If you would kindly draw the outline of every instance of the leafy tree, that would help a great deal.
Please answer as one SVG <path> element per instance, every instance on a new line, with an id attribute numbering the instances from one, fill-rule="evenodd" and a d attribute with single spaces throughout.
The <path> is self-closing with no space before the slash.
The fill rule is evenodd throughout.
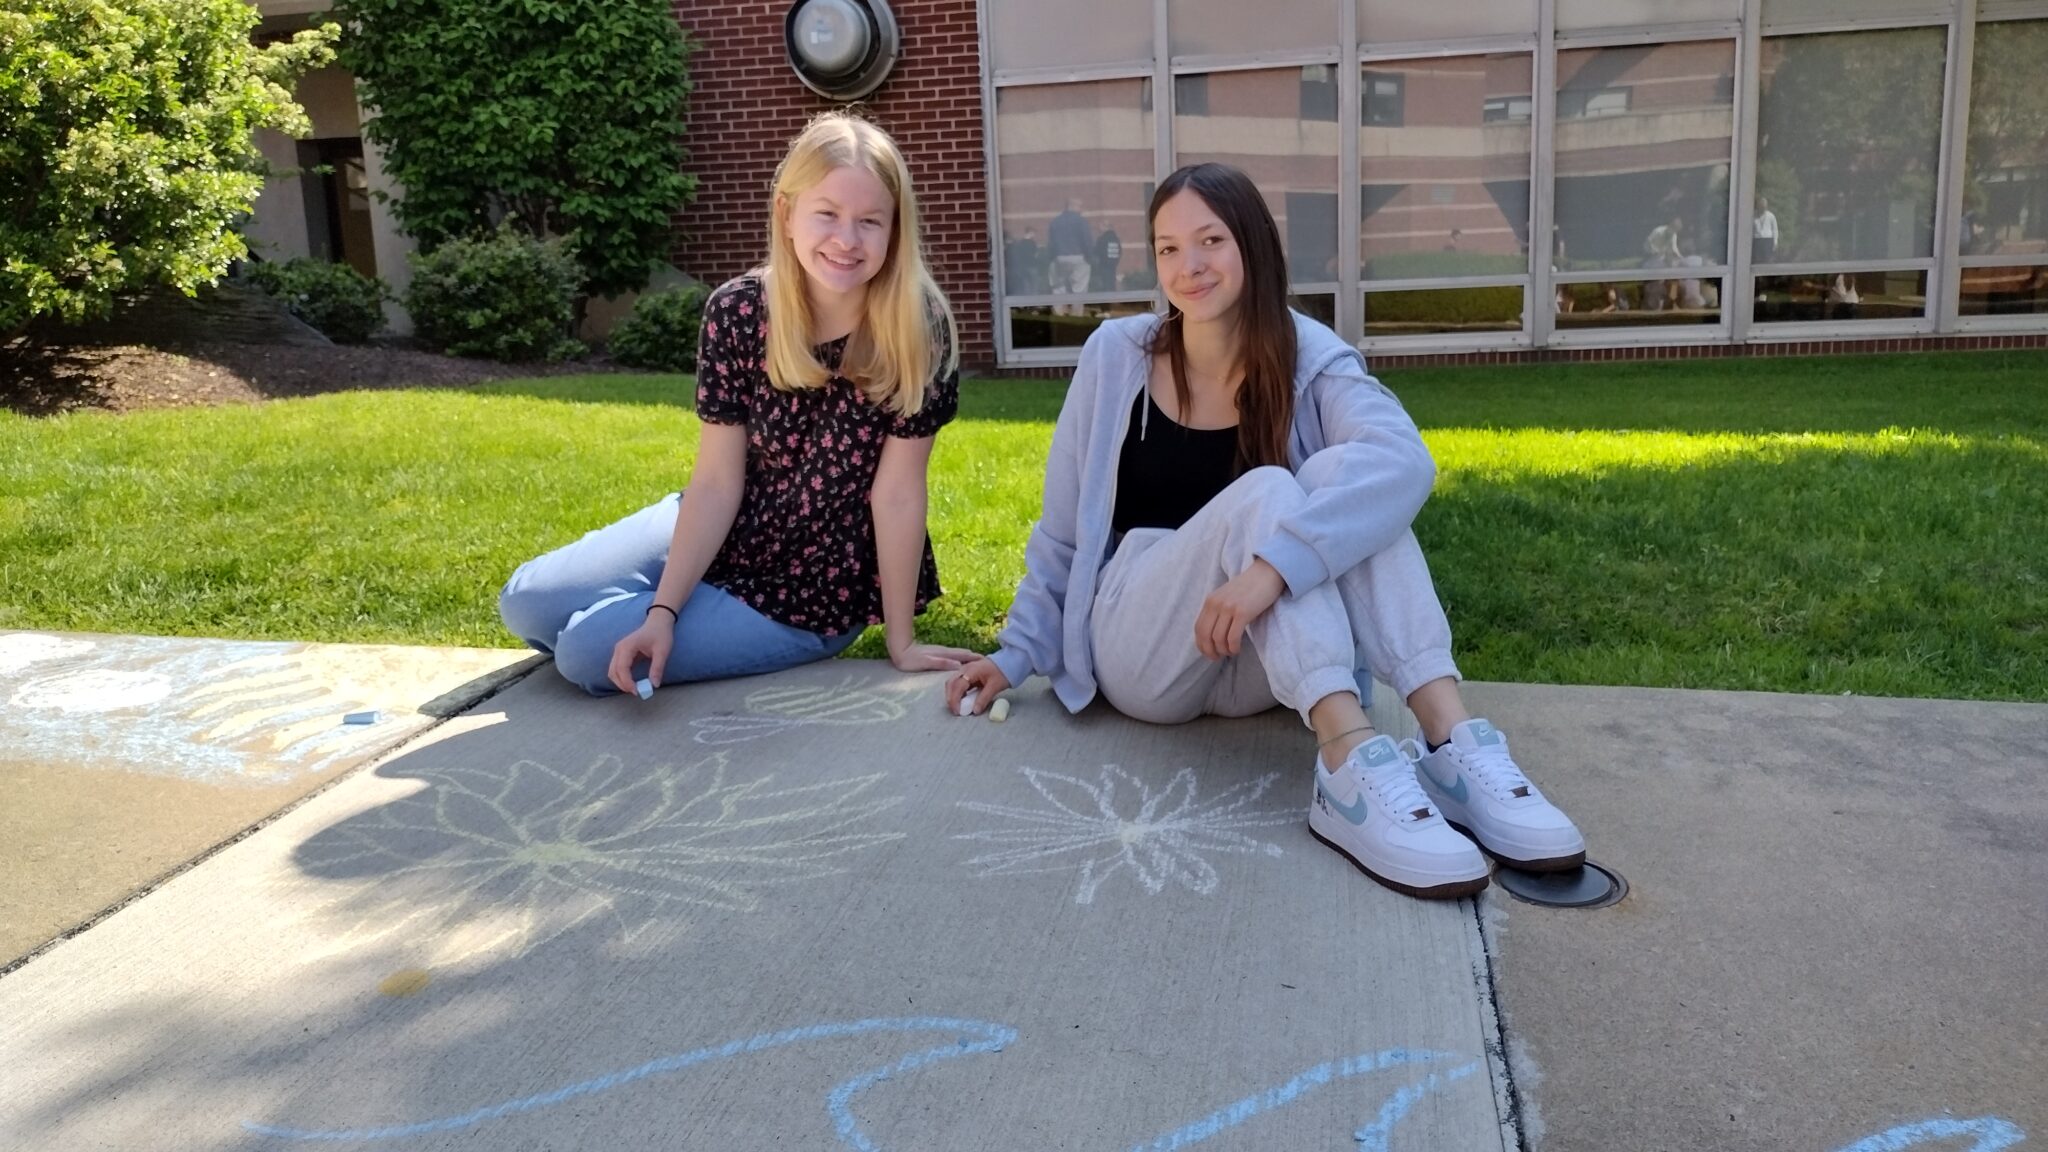
<path id="1" fill-rule="evenodd" d="M 1785 226 L 1781 248 L 1800 261 L 1848 258 L 1879 247 L 1893 204 L 1910 203 L 1928 210 L 1916 223 L 1922 242 L 1932 225 L 1933 183 L 1938 164 L 1945 61 L 1939 29 L 1913 29 L 1901 31 L 1837 33 L 1788 37 L 1775 60 L 1765 57 L 1769 80 L 1761 106 L 1760 175 L 1775 163 L 1804 177 L 1793 189 L 1808 195 L 1827 193 L 1840 198 L 1840 218 L 1831 228 L 1817 228 L 1804 209 L 1813 205 L 1767 191 Z"/>
<path id="2" fill-rule="evenodd" d="M 309 126 L 289 90 L 293 76 L 328 59 L 331 34 L 321 29 L 259 49 L 250 39 L 259 15 L 245 0 L 0 0 L 0 340 L 11 339 L 40 315 L 73 322 L 105 314 L 116 294 L 160 283 L 188 293 L 216 279 L 247 250 L 230 225 L 250 210 L 264 183 L 264 164 L 251 135 L 259 127 L 303 134 Z"/>
<path id="3" fill-rule="evenodd" d="M 681 134 L 689 45 L 665 0 L 340 0 L 332 12 L 344 29 L 340 52 L 373 113 L 364 133 L 384 148 L 386 169 L 405 189 L 394 208 L 403 225 L 427 251 L 456 238 L 484 235 L 503 220 L 535 237 L 570 235 L 590 291 L 607 294 L 644 286 L 653 260 L 666 246 L 673 216 L 694 192 L 695 180 L 682 172 Z"/>
<path id="4" fill-rule="evenodd" d="M 1981 214 L 1987 206 L 1986 179 L 2002 172 L 2037 172 L 2048 167 L 2048 87 L 2040 79 L 2048 70 L 2048 21 L 2019 21 L 1979 24 L 1973 65 L 1964 208 Z M 2010 226 L 2018 222 L 2009 218 L 1992 220 L 1993 225 Z"/>

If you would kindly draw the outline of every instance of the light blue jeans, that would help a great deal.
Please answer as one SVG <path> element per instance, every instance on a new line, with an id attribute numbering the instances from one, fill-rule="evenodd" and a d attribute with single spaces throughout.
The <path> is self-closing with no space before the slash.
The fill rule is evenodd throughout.
<path id="1" fill-rule="evenodd" d="M 594 695 L 616 694 L 607 674 L 615 645 L 641 625 L 654 601 L 654 591 L 665 565 L 680 505 L 678 493 L 520 566 L 501 591 L 500 611 L 507 628 L 531 647 L 554 655 L 556 668 L 566 679 Z M 858 630 L 830 638 L 773 620 L 715 586 L 700 582 L 675 619 L 675 640 L 661 680 L 665 685 L 773 672 L 835 656 L 859 638 Z M 634 668 L 635 676 L 647 675 L 644 662 Z"/>

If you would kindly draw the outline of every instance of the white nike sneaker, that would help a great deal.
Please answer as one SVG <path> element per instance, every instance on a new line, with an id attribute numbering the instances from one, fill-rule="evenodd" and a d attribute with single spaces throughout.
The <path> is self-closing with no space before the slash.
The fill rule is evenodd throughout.
<path id="1" fill-rule="evenodd" d="M 1417 761 L 1422 786 L 1448 823 L 1475 839 L 1489 854 L 1518 869 L 1537 872 L 1560 871 L 1580 866 L 1585 860 L 1585 841 L 1573 822 L 1532 784 L 1510 756 L 1506 737 L 1484 719 L 1470 719 L 1453 728 L 1451 739 L 1433 752 L 1424 752 Z"/>
<path id="2" fill-rule="evenodd" d="M 1345 855 L 1371 878 L 1396 891 L 1422 898 L 1453 898 L 1478 892 L 1489 884 L 1490 866 L 1475 844 L 1449 827 L 1430 805 L 1415 777 L 1414 762 L 1384 733 L 1360 745 L 1334 773 L 1324 770 L 1319 757 L 1314 769 L 1315 789 L 1309 814 L 1310 831 L 1319 841 Z"/>

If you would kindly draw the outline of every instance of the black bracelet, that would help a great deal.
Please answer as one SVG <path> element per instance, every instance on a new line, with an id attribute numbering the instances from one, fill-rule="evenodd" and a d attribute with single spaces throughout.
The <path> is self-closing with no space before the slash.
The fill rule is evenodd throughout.
<path id="1" fill-rule="evenodd" d="M 679 612 L 665 604 L 655 602 L 647 611 L 647 615 L 651 615 L 652 611 L 656 609 L 661 609 L 669 611 L 674 619 L 679 620 Z"/>

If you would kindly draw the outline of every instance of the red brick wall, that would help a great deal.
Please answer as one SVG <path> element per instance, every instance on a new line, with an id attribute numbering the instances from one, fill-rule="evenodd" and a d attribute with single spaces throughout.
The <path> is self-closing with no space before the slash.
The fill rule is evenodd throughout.
<path id="1" fill-rule="evenodd" d="M 766 253 L 770 181 L 787 144 L 812 114 L 835 105 L 802 86 L 790 67 L 781 41 L 789 0 L 675 0 L 676 17 L 697 45 L 691 63 L 692 90 L 686 124 L 687 169 L 700 181 L 696 198 L 677 218 L 672 259 L 684 272 L 715 284 L 758 263 Z M 871 117 L 893 135 L 905 154 L 920 202 L 926 255 L 960 322 L 962 361 L 978 367 L 995 363 L 989 293 L 991 268 L 975 1 L 971 0 L 890 0 L 903 36 L 898 62 L 886 82 L 863 102 Z"/>

